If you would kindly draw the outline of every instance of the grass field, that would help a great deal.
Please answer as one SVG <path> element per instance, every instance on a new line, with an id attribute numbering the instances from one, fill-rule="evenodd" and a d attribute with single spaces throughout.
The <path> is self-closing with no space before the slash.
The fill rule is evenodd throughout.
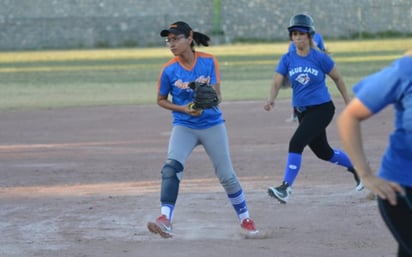
<path id="1" fill-rule="evenodd" d="M 0 109 L 56 108 L 75 106 L 113 105 L 128 104 L 146 104 L 155 103 L 156 95 L 157 78 L 161 65 L 172 57 L 167 47 L 156 48 L 93 50 L 44 51 L 24 52 L 0 52 L 0 84 L 2 100 L 0 104 Z M 198 50 L 214 53 L 219 61 L 222 78 L 222 88 L 224 100 L 257 100 L 266 98 L 273 72 L 281 55 L 287 50 L 287 43 L 245 44 L 214 46 L 207 48 L 199 48 Z M 350 90 L 351 86 L 367 74 L 378 70 L 404 53 L 412 44 L 412 39 L 390 39 L 386 40 L 342 41 L 325 42 L 331 53 Z M 281 97 L 290 97 L 290 89 L 281 90 Z M 329 81 L 330 90 L 332 94 L 336 94 L 335 86 Z"/>

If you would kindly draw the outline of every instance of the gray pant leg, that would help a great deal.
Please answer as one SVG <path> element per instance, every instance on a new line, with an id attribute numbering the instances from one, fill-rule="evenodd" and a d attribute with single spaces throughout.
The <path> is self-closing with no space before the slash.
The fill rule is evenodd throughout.
<path id="1" fill-rule="evenodd" d="M 189 156 L 192 152 L 195 147 L 199 144 L 199 140 L 195 130 L 182 126 L 174 126 L 171 133 L 168 150 L 167 159 L 172 159 L 180 162 L 184 166 Z"/>
<path id="2" fill-rule="evenodd" d="M 232 194 L 237 192 L 242 189 L 239 181 L 233 168 L 232 162 L 230 154 L 229 144 L 227 132 L 225 125 L 223 123 L 207 129 L 199 131 L 200 141 L 203 145 L 208 155 L 213 163 L 216 175 L 227 194 Z"/>

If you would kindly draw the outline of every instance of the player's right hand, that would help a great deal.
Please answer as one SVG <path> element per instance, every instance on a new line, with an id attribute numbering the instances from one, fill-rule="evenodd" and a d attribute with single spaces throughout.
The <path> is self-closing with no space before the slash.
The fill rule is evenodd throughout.
<path id="1" fill-rule="evenodd" d="M 390 204 L 394 206 L 397 205 L 397 199 L 398 195 L 403 196 L 405 196 L 406 193 L 402 186 L 397 183 L 391 182 L 383 179 L 373 174 L 366 176 L 361 177 L 362 182 L 366 188 L 367 188 L 376 195 L 382 199 L 387 200 Z"/>
<path id="2" fill-rule="evenodd" d="M 200 116 L 202 114 L 203 110 L 201 109 L 193 109 L 192 107 L 192 103 L 191 103 L 187 105 L 186 105 L 184 109 L 184 112 L 192 116 Z"/>
<path id="3" fill-rule="evenodd" d="M 264 110 L 269 111 L 274 107 L 274 102 L 267 101 L 264 106 Z"/>

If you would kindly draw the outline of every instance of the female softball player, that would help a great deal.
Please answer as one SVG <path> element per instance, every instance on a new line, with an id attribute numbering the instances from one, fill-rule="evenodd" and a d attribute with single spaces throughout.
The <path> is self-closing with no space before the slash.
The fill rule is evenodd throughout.
<path id="1" fill-rule="evenodd" d="M 208 46 L 209 37 L 201 33 L 192 30 L 187 23 L 179 21 L 170 25 L 168 29 L 162 30 L 160 35 L 165 38 L 174 57 L 162 67 L 158 81 L 158 91 L 157 102 L 159 106 L 172 111 L 173 119 L 173 126 L 169 142 L 167 157 L 161 172 L 162 177 L 160 197 L 161 207 L 161 215 L 153 222 L 147 224 L 149 231 L 158 234 L 164 238 L 172 237 L 172 219 L 185 164 L 188 157 L 197 145 L 203 145 L 215 168 L 215 173 L 226 192 L 229 199 L 238 216 L 241 228 L 250 235 L 258 232 L 252 219 L 250 218 L 243 190 L 232 165 L 229 148 L 227 132 L 221 110 L 217 107 L 201 110 L 192 109 L 191 104 L 194 98 L 194 91 L 187 85 L 194 81 L 206 83 L 214 88 L 221 101 L 220 84 L 220 77 L 217 59 L 211 54 L 195 51 L 194 44 Z M 170 94 L 172 100 L 167 99 Z"/>
<path id="2" fill-rule="evenodd" d="M 323 38 L 320 33 L 319 33 L 315 31 L 315 32 L 312 39 L 313 41 L 314 46 L 318 48 L 320 50 L 327 53 L 327 50 L 324 43 Z M 297 116 L 294 110 L 292 110 L 292 113 L 290 117 L 285 121 L 290 122 L 297 122 Z M 288 51 L 296 51 L 296 47 L 292 40 L 291 42 L 290 40 Z M 290 87 L 290 84 L 287 78 L 285 78 L 282 87 Z"/>
<path id="3" fill-rule="evenodd" d="M 292 17 L 288 29 L 290 37 L 296 47 L 296 51 L 291 51 L 283 55 L 277 67 L 274 75 L 268 100 L 264 106 L 265 111 L 270 111 L 274 106 L 276 97 L 285 77 L 288 76 L 293 90 L 292 103 L 294 110 L 297 114 L 299 124 L 296 129 L 289 143 L 288 157 L 286 167 L 284 173 L 283 183 L 277 187 L 268 187 L 268 194 L 277 199 L 282 203 L 286 203 L 291 193 L 291 188 L 300 170 L 303 150 L 308 145 L 318 158 L 336 164 L 343 166 L 354 175 L 357 185 L 357 189 L 361 190 L 363 187 L 354 170 L 351 162 L 347 155 L 342 151 L 337 149 L 332 149 L 327 140 L 326 129 L 333 117 L 335 108 L 325 82 L 326 75 L 331 77 L 341 94 L 345 102 L 348 103 L 349 99 L 344 82 L 335 65 L 333 60 L 325 53 L 314 48 L 312 37 L 314 33 L 313 21 L 310 16 L 303 14 L 299 14 Z"/>
<path id="4" fill-rule="evenodd" d="M 366 187 L 372 192 L 376 194 L 380 213 L 386 224 L 398 243 L 398 257 L 412 257 L 412 51 L 400 58 L 387 67 L 378 72 L 367 77 L 353 87 L 355 97 L 340 114 L 338 120 L 338 127 L 345 150 L 352 159 L 357 172 Z M 389 144 L 383 156 L 377 177 L 372 170 L 367 161 L 363 147 L 361 132 L 361 122 L 378 113 L 389 105 L 393 105 L 395 110 L 395 127 L 389 138 Z"/>

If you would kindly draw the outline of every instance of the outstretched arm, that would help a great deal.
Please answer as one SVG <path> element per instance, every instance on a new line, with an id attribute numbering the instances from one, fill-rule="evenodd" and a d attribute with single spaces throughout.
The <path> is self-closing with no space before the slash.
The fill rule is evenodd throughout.
<path id="1" fill-rule="evenodd" d="M 358 98 L 354 98 L 340 114 L 337 121 L 341 139 L 345 150 L 350 157 L 353 164 L 365 187 L 383 199 L 387 199 L 392 205 L 396 205 L 396 192 L 404 194 L 404 190 L 399 184 L 387 181 L 377 177 L 368 164 L 363 145 L 361 130 L 361 122 L 372 116 L 373 114 Z"/>

